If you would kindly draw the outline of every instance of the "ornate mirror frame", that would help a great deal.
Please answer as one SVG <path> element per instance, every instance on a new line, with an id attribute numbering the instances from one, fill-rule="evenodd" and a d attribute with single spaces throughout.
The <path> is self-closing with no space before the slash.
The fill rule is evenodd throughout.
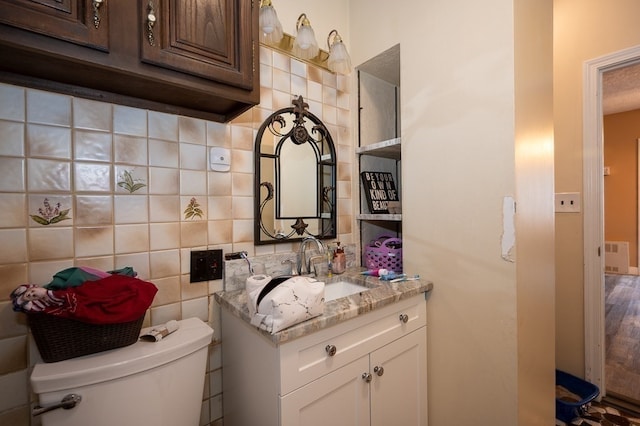
<path id="1" fill-rule="evenodd" d="M 308 110 L 308 105 L 300 95 L 291 102 L 293 106 L 281 109 L 270 115 L 260 127 L 256 137 L 254 151 L 254 170 L 255 174 L 254 197 L 254 244 L 259 245 L 296 241 L 308 236 L 313 236 L 319 239 L 336 238 L 337 211 L 336 206 L 336 151 L 331 135 L 322 121 Z"/>

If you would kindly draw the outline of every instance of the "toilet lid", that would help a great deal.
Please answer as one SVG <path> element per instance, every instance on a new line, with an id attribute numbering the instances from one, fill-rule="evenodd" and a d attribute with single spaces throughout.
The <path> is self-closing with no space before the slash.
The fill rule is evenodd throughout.
<path id="1" fill-rule="evenodd" d="M 208 325 L 198 318 L 190 318 L 179 321 L 179 329 L 158 342 L 139 341 L 130 346 L 53 363 L 42 363 L 36 364 L 30 378 L 33 389 L 36 393 L 43 393 L 75 388 L 119 378 L 151 369 L 188 355 L 206 346 L 211 342 L 213 331 Z"/>

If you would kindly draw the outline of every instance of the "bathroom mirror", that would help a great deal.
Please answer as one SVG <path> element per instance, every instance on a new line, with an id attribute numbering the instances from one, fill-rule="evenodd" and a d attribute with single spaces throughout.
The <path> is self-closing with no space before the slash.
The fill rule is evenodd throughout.
<path id="1" fill-rule="evenodd" d="M 320 239 L 336 237 L 336 167 L 335 148 L 330 134 L 323 122 L 308 110 L 308 105 L 301 96 L 292 101 L 293 106 L 281 109 L 270 115 L 260 127 L 257 134 L 255 144 L 255 226 L 254 230 L 255 244 L 266 244 L 295 241 L 310 235 Z"/>

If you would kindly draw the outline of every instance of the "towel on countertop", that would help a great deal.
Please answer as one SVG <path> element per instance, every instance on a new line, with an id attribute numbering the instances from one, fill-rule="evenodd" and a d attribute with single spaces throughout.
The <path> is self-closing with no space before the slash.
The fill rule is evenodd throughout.
<path id="1" fill-rule="evenodd" d="M 247 289 L 250 301 L 248 306 L 255 306 L 251 311 L 251 324 L 269 332 L 273 334 L 291 326 L 323 314 L 324 308 L 324 282 L 309 277 L 295 276 L 285 280 L 273 288 L 268 293 L 260 295 L 261 289 L 269 284 L 268 282 L 261 286 L 255 286 Z"/>
<path id="2" fill-rule="evenodd" d="M 113 324 L 133 321 L 141 317 L 151 304 L 158 288 L 153 284 L 128 275 L 109 275 L 94 281 L 87 281 L 80 285 L 57 290 L 51 290 L 30 284 L 19 286 L 11 294 L 14 310 L 30 313 L 43 313 L 94 324 Z"/>

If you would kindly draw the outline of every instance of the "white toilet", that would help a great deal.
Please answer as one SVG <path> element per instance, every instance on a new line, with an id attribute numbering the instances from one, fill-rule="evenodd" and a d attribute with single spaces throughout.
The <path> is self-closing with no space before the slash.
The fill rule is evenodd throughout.
<path id="1" fill-rule="evenodd" d="M 179 321 L 179 329 L 158 342 L 139 341 L 130 346 L 96 354 L 48 364 L 44 363 L 35 365 L 31 378 L 32 390 L 38 395 L 40 406 L 47 407 L 58 404 L 69 394 L 80 395 L 81 401 L 71 409 L 55 409 L 41 414 L 42 426 L 139 426 L 143 425 L 166 426 L 195 426 L 199 424 L 209 344 L 212 338 L 213 330 L 200 319 L 191 318 Z"/>

